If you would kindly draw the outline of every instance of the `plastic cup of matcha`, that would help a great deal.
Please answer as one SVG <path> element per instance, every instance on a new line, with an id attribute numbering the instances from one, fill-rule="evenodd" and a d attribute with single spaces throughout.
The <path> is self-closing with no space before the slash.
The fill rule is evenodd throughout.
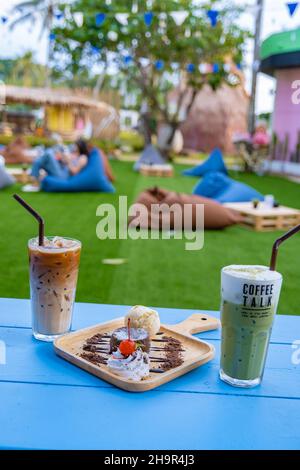
<path id="1" fill-rule="evenodd" d="M 221 313 L 222 333 L 220 378 L 231 385 L 239 387 L 249 388 L 260 384 L 262 380 L 273 323 L 277 308 L 282 282 L 282 277 L 280 273 L 265 266 L 233 265 L 222 268 L 221 275 Z"/>

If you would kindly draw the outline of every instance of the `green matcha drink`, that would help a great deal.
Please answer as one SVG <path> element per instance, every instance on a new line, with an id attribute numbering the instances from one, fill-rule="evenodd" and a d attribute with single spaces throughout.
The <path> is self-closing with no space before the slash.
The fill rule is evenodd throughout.
<path id="1" fill-rule="evenodd" d="M 256 386 L 261 382 L 274 318 L 276 312 L 282 281 L 282 275 L 275 271 L 270 271 L 266 266 L 254 266 L 233 265 L 223 268 L 221 277 L 222 289 L 221 321 L 222 325 L 221 362 L 220 378 L 233 386 L 248 387 Z"/>

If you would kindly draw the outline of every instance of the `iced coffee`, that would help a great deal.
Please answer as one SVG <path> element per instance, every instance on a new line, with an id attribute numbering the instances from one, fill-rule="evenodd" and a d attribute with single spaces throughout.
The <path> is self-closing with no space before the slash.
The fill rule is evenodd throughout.
<path id="1" fill-rule="evenodd" d="M 68 332 L 71 327 L 73 308 L 75 297 L 78 274 L 81 249 L 81 243 L 73 239 L 58 237 L 50 237 L 45 238 L 43 246 L 39 246 L 38 238 L 29 240 L 30 285 L 31 297 L 32 318 L 33 334 L 35 338 L 46 341 L 52 341 L 57 337 Z"/>

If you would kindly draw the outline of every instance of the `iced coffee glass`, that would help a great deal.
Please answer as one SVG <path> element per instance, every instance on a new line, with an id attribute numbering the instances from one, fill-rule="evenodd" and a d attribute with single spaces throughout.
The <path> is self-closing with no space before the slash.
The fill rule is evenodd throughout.
<path id="1" fill-rule="evenodd" d="M 221 313 L 222 333 L 220 378 L 231 385 L 239 387 L 252 387 L 258 385 L 262 380 L 272 327 L 277 308 L 282 282 L 281 274 L 264 266 L 231 265 L 223 268 L 221 274 Z"/>
<path id="2" fill-rule="evenodd" d="M 33 334 L 36 339 L 46 341 L 52 341 L 59 336 L 68 332 L 71 327 L 73 308 L 75 297 L 79 266 L 81 247 L 81 242 L 70 238 L 54 237 L 46 237 L 43 246 L 39 246 L 37 238 L 30 239 L 28 245 L 29 253 L 30 275 L 30 284 Z"/>

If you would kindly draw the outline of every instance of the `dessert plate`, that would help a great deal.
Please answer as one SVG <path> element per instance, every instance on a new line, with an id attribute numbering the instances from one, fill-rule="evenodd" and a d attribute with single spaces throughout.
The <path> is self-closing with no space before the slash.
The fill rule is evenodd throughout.
<path id="1" fill-rule="evenodd" d="M 156 336 L 151 338 L 150 359 L 151 369 L 149 377 L 140 381 L 134 381 L 125 379 L 110 372 L 105 364 L 95 364 L 81 357 L 84 352 L 83 347 L 88 339 L 97 334 L 103 335 L 107 338 L 117 328 L 124 326 L 124 317 L 120 318 L 70 333 L 59 338 L 54 343 L 54 348 L 56 353 L 63 358 L 75 365 L 118 387 L 127 391 L 137 392 L 148 391 L 168 382 L 212 360 L 215 354 L 214 346 L 208 343 L 193 337 L 192 334 L 199 333 L 219 328 L 220 324 L 219 320 L 202 313 L 195 313 L 182 322 L 174 325 L 161 325 L 160 331 Z M 180 342 L 182 359 L 182 364 L 165 371 L 157 367 L 162 357 L 163 337 L 172 338 Z"/>

